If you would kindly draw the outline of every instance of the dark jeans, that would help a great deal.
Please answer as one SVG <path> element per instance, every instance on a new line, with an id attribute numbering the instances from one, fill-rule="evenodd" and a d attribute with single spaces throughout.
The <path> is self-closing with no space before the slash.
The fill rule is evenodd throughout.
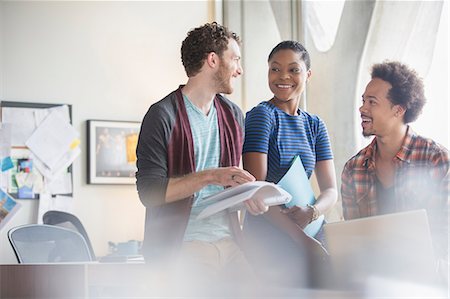
<path id="1" fill-rule="evenodd" d="M 262 216 L 254 216 L 247 214 L 244 226 L 245 245 L 245 253 L 250 263 L 261 281 L 272 286 L 281 287 L 307 288 L 321 286 L 324 273 L 328 273 L 330 269 L 328 259 L 324 259 L 307 250 L 307 246 L 302 246 L 292 240 L 290 236 L 281 231 Z M 325 242 L 323 230 L 322 227 L 317 236 L 320 242 Z"/>

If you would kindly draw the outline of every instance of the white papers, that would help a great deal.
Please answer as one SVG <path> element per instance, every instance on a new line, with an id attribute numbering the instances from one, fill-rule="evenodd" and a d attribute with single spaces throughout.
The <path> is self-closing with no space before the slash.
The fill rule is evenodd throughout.
<path id="1" fill-rule="evenodd" d="M 70 173 L 66 172 L 59 175 L 54 179 L 50 181 L 48 181 L 47 186 L 47 190 L 52 194 L 68 194 L 72 193 L 72 178 Z"/>
<path id="2" fill-rule="evenodd" d="M 0 159 L 10 156 L 11 142 L 11 133 L 12 128 L 11 124 L 7 123 L 0 123 Z"/>
<path id="3" fill-rule="evenodd" d="M 2 107 L 1 111 L 2 113 L 2 123 L 6 123 L 11 124 L 12 129 L 11 140 L 11 146 L 25 146 L 25 143 L 39 125 L 50 113 L 55 112 L 67 123 L 70 123 L 69 109 L 67 105 L 63 105 L 46 109 L 15 107 Z"/>
<path id="4" fill-rule="evenodd" d="M 0 123 L 0 188 L 7 189 L 8 184 L 8 174 L 7 170 L 12 169 L 11 152 L 11 129 L 12 129 L 10 124 L 4 124 Z"/>
<path id="5" fill-rule="evenodd" d="M 221 211 L 240 204 L 246 200 L 251 199 L 263 199 L 265 204 L 269 206 L 288 203 L 292 198 L 292 196 L 280 187 L 272 183 L 261 181 L 256 181 L 229 188 L 215 194 L 204 199 L 207 202 L 214 202 L 205 208 L 197 217 L 199 220 L 210 216 Z"/>
<path id="6" fill-rule="evenodd" d="M 67 212 L 72 214 L 73 202 L 73 198 L 69 196 L 59 196 L 53 197 L 49 194 L 44 194 L 44 193 L 40 195 L 38 212 L 38 216 L 37 223 L 42 224 L 43 215 L 50 210 L 55 210 Z"/>
<path id="7" fill-rule="evenodd" d="M 45 109 L 35 109 L 34 112 L 35 123 L 37 127 L 50 113 L 55 113 L 66 123 L 70 123 L 70 118 L 69 109 L 68 105 L 60 105 L 62 106 L 57 106 Z"/>
<path id="8" fill-rule="evenodd" d="M 81 150 L 77 145 L 77 147 L 66 152 L 61 158 L 52 170 L 44 164 L 40 159 L 33 154 L 31 156 L 33 159 L 36 167 L 42 174 L 47 180 L 52 181 L 60 176 L 63 172 L 67 170 L 67 169 L 80 154 Z"/>
<path id="9" fill-rule="evenodd" d="M 71 175 L 67 169 L 81 153 L 79 135 L 70 123 L 70 113 L 68 105 L 61 105 L 48 108 L 28 108 L 17 106 L 8 107 L 1 106 L 2 122 L 0 124 L 0 156 L 4 155 L 2 148 L 7 148 L 11 153 L 11 159 L 1 164 L 2 169 L 8 166 L 10 170 L 0 173 L 0 185 L 7 189 L 11 193 L 17 193 L 19 198 L 34 198 L 34 194 L 46 193 L 53 194 L 72 194 L 72 186 Z M 19 151 L 26 150 L 28 154 L 22 157 Z M 26 163 L 29 167 L 24 169 L 19 166 Z M 10 132 L 1 129 L 10 127 Z M 6 147 L 1 145 L 7 141 Z M 22 159 L 26 159 L 25 163 Z"/>
<path id="10" fill-rule="evenodd" d="M 25 142 L 31 135 L 36 128 L 34 113 L 35 109 L 27 108 L 2 107 L 2 123 L 10 123 L 12 127 L 12 146 L 25 146 Z"/>
<path id="11" fill-rule="evenodd" d="M 54 111 L 45 118 L 31 136 L 25 143 L 36 156 L 48 167 L 52 170 L 58 163 L 58 162 L 71 147 L 71 146 L 78 138 L 78 134 L 73 127 L 62 119 L 57 111 Z"/>

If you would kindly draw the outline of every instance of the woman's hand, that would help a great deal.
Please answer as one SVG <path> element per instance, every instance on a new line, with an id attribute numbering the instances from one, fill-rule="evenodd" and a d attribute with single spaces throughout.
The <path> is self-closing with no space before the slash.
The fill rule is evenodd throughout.
<path id="1" fill-rule="evenodd" d="M 301 207 L 296 206 L 289 208 L 281 209 L 281 213 L 285 214 L 286 215 L 300 227 L 303 229 L 310 223 L 313 217 L 313 209 L 308 207 Z"/>

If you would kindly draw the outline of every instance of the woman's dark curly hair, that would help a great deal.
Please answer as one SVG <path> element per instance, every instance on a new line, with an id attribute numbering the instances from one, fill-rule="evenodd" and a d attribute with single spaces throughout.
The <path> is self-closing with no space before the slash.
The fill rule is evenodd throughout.
<path id="1" fill-rule="evenodd" d="M 239 43 L 240 41 L 236 33 L 230 31 L 224 26 L 220 25 L 216 22 L 212 22 L 196 28 L 189 31 L 186 38 L 182 43 L 181 52 L 181 57 L 184 68 L 188 77 L 192 77 L 198 74 L 203 65 L 205 59 L 209 53 L 214 52 L 220 57 L 222 57 L 223 53 L 228 47 L 228 43 L 231 38 Z"/>
<path id="2" fill-rule="evenodd" d="M 406 65 L 395 61 L 386 61 L 382 63 L 373 65 L 371 75 L 372 79 L 377 78 L 390 83 L 392 86 L 388 93 L 388 98 L 393 104 L 402 106 L 406 111 L 404 117 L 404 123 L 409 123 L 415 121 L 422 111 L 423 107 L 426 103 L 426 99 L 424 95 L 424 87 L 422 78 L 418 76 L 417 72 Z"/>
<path id="3" fill-rule="evenodd" d="M 275 53 L 279 52 L 277 51 L 288 49 L 293 51 L 296 53 L 300 54 L 300 58 L 302 59 L 305 64 L 307 68 L 307 70 L 309 70 L 311 66 L 310 56 L 308 52 L 304 46 L 300 43 L 296 41 L 290 40 L 286 40 L 288 41 L 283 41 L 278 44 L 273 48 L 268 57 L 268 61 L 270 61 Z"/>

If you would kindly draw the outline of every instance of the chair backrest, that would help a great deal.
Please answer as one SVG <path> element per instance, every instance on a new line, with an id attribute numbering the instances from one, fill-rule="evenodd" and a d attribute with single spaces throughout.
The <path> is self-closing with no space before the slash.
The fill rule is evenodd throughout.
<path id="1" fill-rule="evenodd" d="M 47 263 L 70 262 L 82 262 L 93 261 L 86 242 L 82 235 L 75 231 L 58 226 L 34 224 L 30 224 L 12 228 L 8 232 L 8 238 L 13 248 L 19 263 Z"/>
<path id="2" fill-rule="evenodd" d="M 72 214 L 61 211 L 51 210 L 46 212 L 43 216 L 43 224 L 54 225 L 64 227 L 75 231 L 81 234 L 84 238 L 88 246 L 91 256 L 95 259 L 96 255 L 95 254 L 91 243 L 87 233 L 79 218 Z"/>

